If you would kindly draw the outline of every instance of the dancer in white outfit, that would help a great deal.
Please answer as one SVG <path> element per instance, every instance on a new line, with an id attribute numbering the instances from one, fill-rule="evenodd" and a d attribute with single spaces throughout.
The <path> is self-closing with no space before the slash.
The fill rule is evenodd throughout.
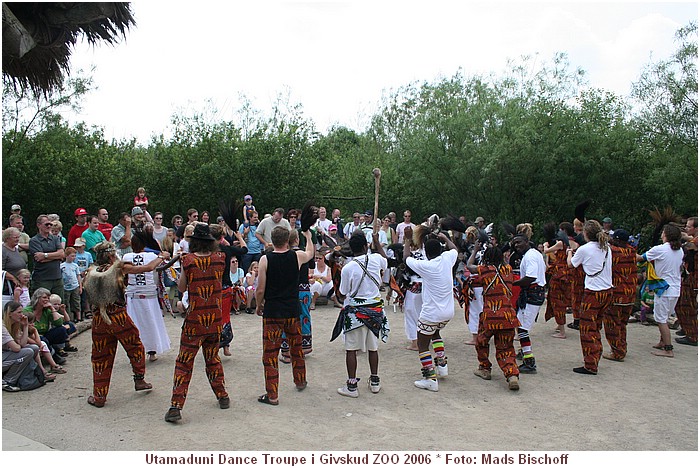
<path id="1" fill-rule="evenodd" d="M 162 311 L 159 304 L 156 285 L 153 272 L 128 274 L 128 284 L 126 288 L 127 306 L 127 312 L 138 329 L 141 339 L 150 361 L 158 360 L 156 354 L 161 354 L 170 349 L 170 340 L 164 324 Z M 135 234 L 132 238 L 132 247 L 134 251 L 124 255 L 121 259 L 123 263 L 138 266 L 148 264 L 160 255 L 150 252 L 144 252 L 144 242 Z"/>

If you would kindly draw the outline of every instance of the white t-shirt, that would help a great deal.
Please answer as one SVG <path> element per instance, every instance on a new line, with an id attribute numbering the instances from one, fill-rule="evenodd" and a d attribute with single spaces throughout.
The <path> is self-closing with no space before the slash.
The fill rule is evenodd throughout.
<path id="1" fill-rule="evenodd" d="M 316 226 L 322 228 L 324 233 L 328 234 L 328 229 L 332 222 L 331 220 L 326 218 L 325 220 L 318 219 L 316 223 Z"/>
<path id="2" fill-rule="evenodd" d="M 413 223 L 408 223 L 402 222 L 397 225 L 396 230 L 398 238 L 397 237 L 397 242 L 401 244 L 403 244 L 404 240 L 404 232 L 405 228 L 410 226 L 413 230 L 417 226 Z"/>
<path id="3" fill-rule="evenodd" d="M 520 265 L 520 278 L 528 277 L 536 280 L 533 282 L 540 286 L 544 287 L 546 283 L 546 266 L 541 253 L 536 249 L 530 247 L 523 255 Z"/>
<path id="4" fill-rule="evenodd" d="M 612 288 L 612 254 L 608 246 L 607 251 L 601 250 L 597 241 L 590 241 L 578 248 L 572 258 L 571 263 L 575 268 L 583 264 L 583 269 L 586 274 L 585 279 L 585 288 L 594 291 L 600 291 Z"/>
<path id="5" fill-rule="evenodd" d="M 155 292 L 157 290 L 154 279 L 154 272 L 147 272 L 128 275 L 128 280 L 126 292 L 131 293 L 138 293 L 142 294 Z M 157 257 L 157 254 L 150 252 L 145 252 L 135 253 L 131 252 L 126 254 L 122 257 L 122 261 L 126 263 L 130 263 L 136 266 L 141 266 L 149 263 Z"/>
<path id="6" fill-rule="evenodd" d="M 272 217 L 268 217 L 263 219 L 259 224 L 257 228 L 256 233 L 262 236 L 266 243 L 271 244 L 271 233 L 274 228 L 278 226 L 281 226 L 291 230 L 291 226 L 289 222 L 286 218 L 281 218 L 279 222 L 275 223 Z"/>
<path id="7" fill-rule="evenodd" d="M 454 315 L 453 280 L 452 268 L 457 260 L 458 254 L 457 250 L 451 249 L 430 260 L 418 260 L 412 257 L 406 258 L 406 265 L 421 276 L 423 284 L 422 289 L 422 308 L 420 314 L 420 320 L 435 323 L 451 320 Z"/>
<path id="8" fill-rule="evenodd" d="M 684 254 L 682 249 L 674 250 L 671 247 L 669 242 L 665 243 L 654 247 L 647 251 L 644 255 L 648 261 L 654 261 L 654 268 L 657 276 L 665 280 L 669 285 L 668 290 L 663 293 L 664 296 L 673 297 L 680 297 L 681 275 L 681 268 Z"/>
<path id="9" fill-rule="evenodd" d="M 341 272 L 341 276 L 340 291 L 342 295 L 346 296 L 345 305 L 357 306 L 367 302 L 376 302 L 381 299 L 378 284 L 381 285 L 383 272 L 387 267 L 387 260 L 379 254 L 369 254 L 356 257 L 351 261 L 347 261 Z M 364 264 L 368 260 L 366 268 L 370 275 L 375 279 L 377 284 L 371 278 L 363 278 L 364 274 L 364 270 L 358 263 Z M 350 294 L 355 294 L 354 298 Z"/>

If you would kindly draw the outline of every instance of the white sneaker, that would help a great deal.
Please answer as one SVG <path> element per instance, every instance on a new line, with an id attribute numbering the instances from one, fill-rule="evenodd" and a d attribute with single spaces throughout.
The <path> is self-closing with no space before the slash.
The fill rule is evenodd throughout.
<path id="1" fill-rule="evenodd" d="M 357 388 L 350 390 L 346 385 L 342 387 L 337 389 L 337 392 L 341 395 L 353 398 L 358 398 L 359 394 Z"/>
<path id="2" fill-rule="evenodd" d="M 377 382 L 372 381 L 371 376 L 368 380 L 368 386 L 371 392 L 376 394 L 377 392 L 378 394 L 381 389 L 381 384 L 379 380 L 375 381 Z"/>
<path id="3" fill-rule="evenodd" d="M 429 379 L 421 379 L 423 380 L 418 380 L 414 382 L 414 385 L 419 388 L 424 389 L 435 392 L 439 391 L 438 390 L 438 384 L 437 380 Z"/>
<path id="4" fill-rule="evenodd" d="M 446 363 L 445 365 L 441 366 L 439 365 L 435 366 L 436 373 L 438 377 L 444 377 L 448 376 L 448 367 Z"/>

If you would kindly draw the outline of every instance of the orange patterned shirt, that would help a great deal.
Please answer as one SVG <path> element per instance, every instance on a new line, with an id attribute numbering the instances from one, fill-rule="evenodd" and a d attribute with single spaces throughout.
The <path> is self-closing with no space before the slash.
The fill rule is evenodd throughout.
<path id="1" fill-rule="evenodd" d="M 518 327 L 520 324 L 513 306 L 511 300 L 513 288 L 512 284 L 513 280 L 512 268 L 508 265 L 501 265 L 499 269 L 500 277 L 496 274 L 496 267 L 491 265 L 479 265 L 478 272 L 484 286 L 483 297 L 484 302 L 483 311 L 480 316 L 480 323 L 482 323 L 485 329 L 495 330 L 500 329 L 512 329 Z"/>
<path id="2" fill-rule="evenodd" d="M 212 334 L 220 334 L 222 329 L 222 278 L 225 267 L 225 254 L 221 252 L 215 252 L 208 256 L 198 256 L 192 253 L 184 255 L 181 260 L 182 272 L 187 278 L 187 287 L 189 299 L 189 305 L 188 312 L 183 325 L 183 330 L 186 335 L 192 336 Z"/>

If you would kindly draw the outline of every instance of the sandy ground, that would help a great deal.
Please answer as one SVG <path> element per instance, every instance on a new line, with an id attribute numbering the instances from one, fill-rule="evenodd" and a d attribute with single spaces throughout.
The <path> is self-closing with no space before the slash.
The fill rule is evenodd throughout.
<path id="1" fill-rule="evenodd" d="M 154 391 L 134 393 L 127 355 L 119 348 L 107 404 L 101 410 L 85 403 L 92 386 L 90 363 L 91 334 L 89 330 L 72 341 L 79 349 L 65 364 L 68 374 L 58 376 L 57 381 L 31 392 L 2 393 L 2 427 L 59 450 L 113 451 L 360 450 L 443 450 L 694 451 L 698 450 L 698 348 L 677 345 L 675 359 L 651 356 L 651 345 L 658 341 L 658 329 L 638 324 L 629 324 L 630 353 L 624 363 L 601 361 L 598 376 L 575 375 L 571 369 L 582 364 L 578 332 L 570 330 L 566 341 L 550 337 L 554 324 L 540 319 L 533 329 L 533 347 L 538 363 L 539 374 L 522 376 L 520 392 L 509 391 L 494 359 L 493 381 L 484 381 L 471 374 L 478 365 L 474 348 L 464 344 L 468 332 L 460 309 L 444 332 L 450 375 L 441 382 L 438 394 L 415 388 L 412 382 L 420 376 L 417 352 L 407 351 L 402 312 L 386 310 L 392 330 L 389 341 L 380 348 L 381 393 L 371 394 L 365 385 L 369 373 L 366 354 L 359 354 L 360 397 L 354 400 L 335 393 L 346 377 L 342 341 L 328 342 L 339 310 L 327 305 L 313 311 L 314 349 L 307 359 L 308 387 L 303 393 L 294 389 L 290 365 L 281 364 L 280 405 L 276 407 L 259 404 L 255 397 L 265 392 L 261 359 L 261 319 L 255 315 L 232 316 L 234 330 L 233 357 L 222 357 L 232 405 L 228 410 L 220 410 L 206 380 L 201 353 L 197 360 L 181 423 L 169 424 L 162 419 L 168 408 L 173 371 L 182 319 L 164 318 L 174 347 L 147 367 L 147 380 L 154 384 Z"/>

